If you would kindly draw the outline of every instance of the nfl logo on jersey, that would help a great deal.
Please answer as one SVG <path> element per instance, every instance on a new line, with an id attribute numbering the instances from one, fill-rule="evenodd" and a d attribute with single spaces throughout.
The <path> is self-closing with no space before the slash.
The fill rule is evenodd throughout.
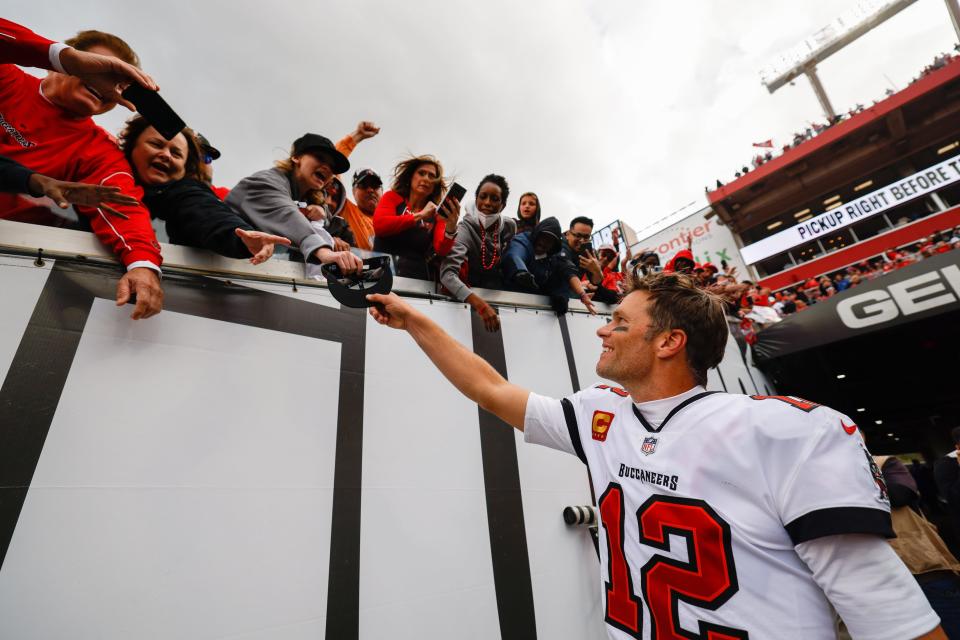
<path id="1" fill-rule="evenodd" d="M 657 446 L 658 438 L 654 437 L 645 437 L 642 443 L 641 452 L 645 455 L 649 455 L 655 452 L 656 446 Z"/>

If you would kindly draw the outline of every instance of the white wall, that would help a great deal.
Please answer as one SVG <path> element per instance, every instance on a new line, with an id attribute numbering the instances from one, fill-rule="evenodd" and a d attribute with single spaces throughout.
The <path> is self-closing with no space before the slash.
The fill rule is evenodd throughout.
<path id="1" fill-rule="evenodd" d="M 109 300 L 97 297 L 92 305 L 0 572 L 0 638 L 84 639 L 89 638 L 317 638 L 325 635 L 341 350 L 341 343 L 229 322 L 168 310 L 148 321 L 133 322 Z M 367 317 L 363 415 L 352 416 L 363 428 L 359 586 L 359 638 L 501 638 L 491 554 L 477 408 L 446 383 L 407 335 L 378 326 Z M 564 506 L 591 502 L 586 470 L 575 457 L 528 445 L 516 433 L 517 459 L 538 638 L 604 638 L 598 563 L 586 530 L 566 528 L 560 516 Z M 507 373 L 513 382 L 559 397 L 574 391 L 559 324 L 552 312 L 501 310 Z M 6 375 L 50 272 L 27 259 L 0 256 L 0 286 L 6 306 L 0 321 L 0 378 Z M 593 384 L 602 318 L 567 315 L 574 365 L 582 388 Z M 413 301 L 459 341 L 472 345 L 470 312 L 459 303 Z M 721 372 L 731 391 L 752 380 L 732 339 Z M 311 289 L 298 299 L 330 309 L 331 301 L 325 290 Z M 271 286 L 260 286 L 263 305 L 279 304 Z"/>

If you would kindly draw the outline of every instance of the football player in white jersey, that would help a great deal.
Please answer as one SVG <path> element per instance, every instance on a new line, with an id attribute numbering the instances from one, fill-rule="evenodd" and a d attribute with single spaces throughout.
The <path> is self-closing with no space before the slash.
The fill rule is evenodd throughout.
<path id="1" fill-rule="evenodd" d="M 766 397 L 706 392 L 706 372 L 721 361 L 728 334 L 722 303 L 684 275 L 659 273 L 641 277 L 634 272 L 629 293 L 598 333 L 603 345 L 596 373 L 622 387 L 598 385 L 562 399 L 547 398 L 509 383 L 481 359 L 395 295 L 372 296 L 371 316 L 382 324 L 407 331 L 439 369 L 463 394 L 524 433 L 525 440 L 577 455 L 590 469 L 601 520 L 601 593 L 609 637 L 621 640 L 835 640 L 835 609 L 855 640 L 946 639 L 918 584 L 884 539 L 892 535 L 885 485 L 853 421 L 829 408 L 789 396 Z"/>

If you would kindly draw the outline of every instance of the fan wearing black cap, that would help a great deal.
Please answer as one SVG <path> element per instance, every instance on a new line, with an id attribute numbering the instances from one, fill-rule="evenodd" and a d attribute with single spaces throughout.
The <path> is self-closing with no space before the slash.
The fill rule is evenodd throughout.
<path id="1" fill-rule="evenodd" d="M 348 251 L 335 251 L 332 237 L 324 229 L 315 229 L 301 211 L 310 203 L 322 203 L 324 189 L 337 174 L 347 172 L 350 163 L 328 138 L 317 134 L 307 133 L 294 141 L 288 158 L 278 162 L 272 168 L 260 171 L 240 181 L 231 191 L 226 202 L 256 228 L 289 238 L 307 262 L 336 263 L 343 273 L 354 273 L 363 267 L 360 258 Z"/>
<path id="2" fill-rule="evenodd" d="M 207 138 L 199 132 L 195 132 L 195 137 L 200 148 L 201 152 L 200 163 L 198 167 L 200 176 L 202 181 L 209 185 L 211 189 L 221 200 L 225 200 L 228 195 L 230 190 L 226 187 L 217 186 L 213 185 L 213 162 L 221 157 L 221 152 L 211 144 Z"/>

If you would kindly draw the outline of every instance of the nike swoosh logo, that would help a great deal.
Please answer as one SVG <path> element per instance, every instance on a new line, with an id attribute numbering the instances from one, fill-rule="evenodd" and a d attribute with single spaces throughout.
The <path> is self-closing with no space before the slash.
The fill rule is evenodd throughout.
<path id="1" fill-rule="evenodd" d="M 849 435 L 853 435 L 857 430 L 857 425 L 853 424 L 848 426 L 841 420 L 841 425 L 844 431 Z"/>

